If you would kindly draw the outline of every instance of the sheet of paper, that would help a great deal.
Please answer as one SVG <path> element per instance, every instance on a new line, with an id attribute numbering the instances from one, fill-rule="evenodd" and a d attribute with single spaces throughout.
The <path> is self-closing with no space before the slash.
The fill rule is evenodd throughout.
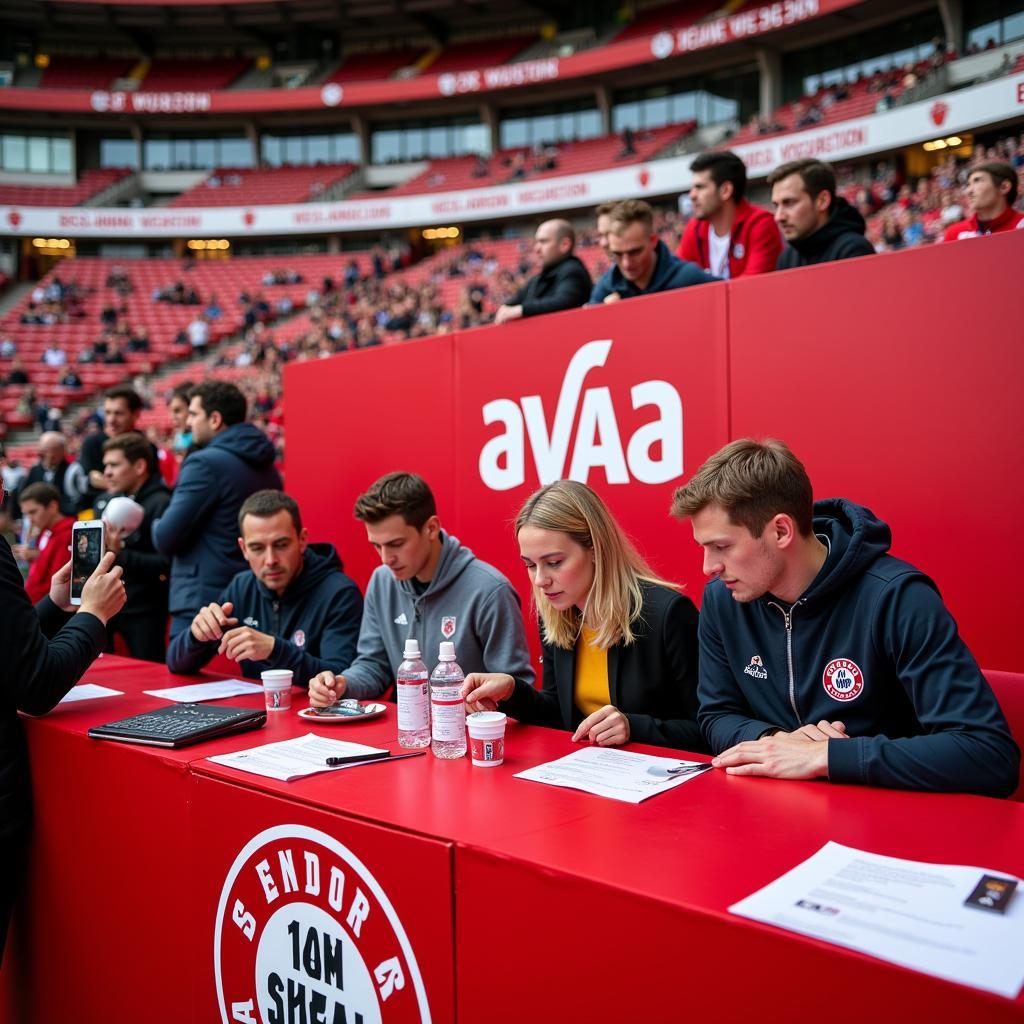
<path id="1" fill-rule="evenodd" d="M 388 750 L 346 741 L 322 738 L 310 733 L 301 737 L 268 744 L 229 754 L 210 756 L 211 761 L 246 772 L 283 781 L 288 781 L 323 772 L 343 770 L 346 766 L 327 767 L 326 762 L 327 757 L 342 757 L 373 753 L 386 754 Z"/>
<path id="2" fill-rule="evenodd" d="M 61 704 L 116 695 L 123 695 L 123 691 L 119 691 L 105 686 L 90 683 L 76 685 L 65 695 L 59 703 Z"/>
<path id="3" fill-rule="evenodd" d="M 988 868 L 927 863 L 877 855 L 829 842 L 817 853 L 764 888 L 728 908 L 732 913 L 827 941 L 926 973 L 1015 999 L 1024 981 L 1024 896 L 1019 889 L 1003 914 L 963 905 L 984 874 L 1015 878 L 1004 872 Z"/>
<path id="4" fill-rule="evenodd" d="M 207 701 L 254 693 L 263 693 L 262 684 L 238 679 L 229 679 L 220 681 L 186 685 L 162 689 L 142 691 L 149 695 L 181 703 L 191 703 Z"/>
<path id="5" fill-rule="evenodd" d="M 699 764 L 694 762 L 598 747 L 585 747 L 557 760 L 536 766 L 519 773 L 514 777 L 561 787 L 575 789 L 601 796 L 635 804 L 686 782 L 704 772 L 672 775 L 669 770 Z"/>

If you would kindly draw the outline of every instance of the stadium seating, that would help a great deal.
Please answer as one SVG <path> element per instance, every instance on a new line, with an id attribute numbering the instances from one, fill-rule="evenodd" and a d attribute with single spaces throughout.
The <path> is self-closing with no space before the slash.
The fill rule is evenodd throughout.
<path id="1" fill-rule="evenodd" d="M 101 58 L 67 57 L 52 57 L 38 84 L 44 88 L 87 89 L 109 89 L 116 79 L 126 76 L 138 61 L 130 58 Z"/>
<path id="2" fill-rule="evenodd" d="M 140 90 L 162 92 L 179 91 L 202 92 L 225 89 L 247 69 L 249 60 L 241 58 L 204 61 L 169 59 L 157 59 L 152 62 L 140 85 Z"/>
<path id="3" fill-rule="evenodd" d="M 613 42 L 621 42 L 652 35 L 661 31 L 677 31 L 691 26 L 724 6 L 721 0 L 704 0 L 704 2 L 693 4 L 674 3 L 660 6 L 642 12 L 616 36 Z M 731 12 L 743 4 L 732 3 L 728 5 Z"/>
<path id="4" fill-rule="evenodd" d="M 535 41 L 535 36 L 516 36 L 456 44 L 449 46 L 433 61 L 425 69 L 425 73 L 448 73 L 495 66 L 513 61 L 514 57 Z"/>
<path id="5" fill-rule="evenodd" d="M 218 168 L 196 186 L 177 196 L 169 205 L 179 207 L 208 207 L 286 203 L 298 203 L 316 200 L 325 190 L 350 176 L 356 169 L 356 164 L 346 164 L 266 169 Z"/>
<path id="6" fill-rule="evenodd" d="M 423 54 L 424 50 L 407 48 L 367 53 L 357 53 L 346 56 L 340 67 L 328 77 L 327 82 L 341 84 L 348 84 L 354 82 L 383 80 L 392 77 L 399 69 L 413 65 Z"/>
<path id="7" fill-rule="evenodd" d="M 21 206 L 72 207 L 80 204 L 104 191 L 119 180 L 132 173 L 129 169 L 110 168 L 85 171 L 74 186 L 23 185 L 0 185 L 0 205 Z"/>

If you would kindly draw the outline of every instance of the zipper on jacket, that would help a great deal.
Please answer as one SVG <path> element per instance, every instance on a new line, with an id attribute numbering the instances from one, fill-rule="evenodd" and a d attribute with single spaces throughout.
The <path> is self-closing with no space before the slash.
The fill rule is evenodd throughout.
<path id="1" fill-rule="evenodd" d="M 279 613 L 280 607 L 280 603 L 277 599 L 272 602 L 272 608 L 274 615 L 274 627 L 272 631 L 274 635 L 280 635 L 280 617 Z"/>
<path id="2" fill-rule="evenodd" d="M 792 614 L 796 604 L 787 610 L 775 602 L 768 602 L 769 605 L 776 608 L 783 614 L 786 632 L 786 648 L 789 683 L 789 700 L 799 728 L 803 723 L 796 702 L 792 646 L 793 642 Z"/>

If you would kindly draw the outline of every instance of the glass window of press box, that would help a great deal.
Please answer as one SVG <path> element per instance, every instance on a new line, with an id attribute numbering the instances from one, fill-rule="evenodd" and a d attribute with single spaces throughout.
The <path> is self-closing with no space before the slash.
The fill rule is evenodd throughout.
<path id="1" fill-rule="evenodd" d="M 359 141 L 357 136 L 350 132 L 337 133 L 295 134 L 263 134 L 260 141 L 262 162 L 269 166 L 278 167 L 285 165 L 304 166 L 321 164 L 360 163 Z"/>
<path id="2" fill-rule="evenodd" d="M 193 138 L 153 135 L 143 140 L 143 160 L 145 169 L 154 171 L 169 170 L 208 170 L 219 167 L 249 168 L 254 166 L 253 146 L 246 136 L 212 136 Z"/>
<path id="3" fill-rule="evenodd" d="M 6 172 L 67 175 L 73 172 L 72 142 L 69 136 L 51 136 L 5 130 L 0 135 L 0 169 Z"/>
<path id="4" fill-rule="evenodd" d="M 473 154 L 487 155 L 491 152 L 488 128 L 471 116 L 464 119 L 426 120 L 404 123 L 378 123 L 371 128 L 371 159 L 374 164 L 396 163 Z"/>
<path id="5" fill-rule="evenodd" d="M 965 47 L 969 49 L 984 49 L 1009 43 L 1024 37 L 1024 0 L 973 0 L 964 4 Z"/>
<path id="6" fill-rule="evenodd" d="M 615 94 L 612 109 L 612 129 L 615 134 L 627 129 L 636 130 L 652 129 L 694 121 L 701 125 L 718 123 L 739 119 L 758 107 L 758 82 L 756 70 L 732 72 L 726 77 L 711 79 L 691 79 L 631 90 L 624 90 Z"/>
<path id="7" fill-rule="evenodd" d="M 602 135 L 600 112 L 595 108 L 591 99 L 583 99 L 577 102 L 570 102 L 510 110 L 502 115 L 499 130 L 500 148 L 505 149 L 525 147 L 548 143 L 591 139 Z"/>
<path id="8" fill-rule="evenodd" d="M 879 71 L 885 71 L 926 60 L 931 56 L 944 37 L 943 27 L 937 8 L 897 22 L 795 53 L 785 58 L 783 84 L 784 98 L 788 101 L 815 94 L 821 88 L 844 83 L 852 84 L 861 78 L 869 78 Z"/>

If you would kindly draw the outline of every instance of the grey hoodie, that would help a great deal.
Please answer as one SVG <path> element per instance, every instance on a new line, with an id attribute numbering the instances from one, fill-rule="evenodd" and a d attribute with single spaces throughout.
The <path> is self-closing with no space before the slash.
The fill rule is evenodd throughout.
<path id="1" fill-rule="evenodd" d="M 410 581 L 397 581 L 387 567 L 379 566 L 372 575 L 367 588 L 355 662 L 340 673 L 346 679 L 346 696 L 361 698 L 379 697 L 393 685 L 407 638 L 417 639 L 428 670 L 436 665 L 440 641 L 454 642 L 457 660 L 464 672 L 504 672 L 532 686 L 535 678 L 529 657 L 519 599 L 509 581 L 493 567 L 479 559 L 456 538 L 441 531 L 442 552 L 432 580 L 423 594 L 417 594 Z"/>

